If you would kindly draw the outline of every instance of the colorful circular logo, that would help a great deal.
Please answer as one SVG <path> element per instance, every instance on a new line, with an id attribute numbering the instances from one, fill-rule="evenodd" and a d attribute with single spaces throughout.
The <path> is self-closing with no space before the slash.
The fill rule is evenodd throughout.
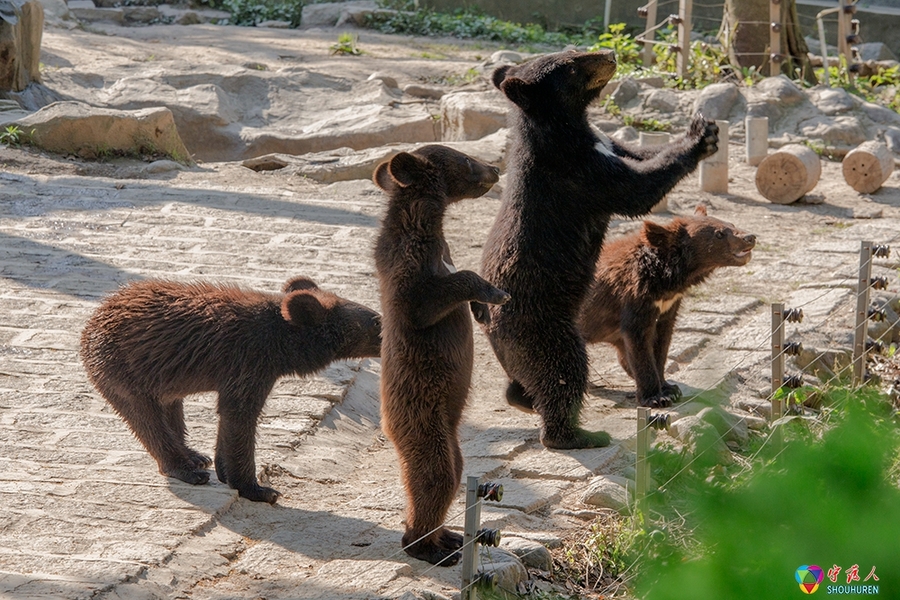
<path id="1" fill-rule="evenodd" d="M 795 579 L 799 584 L 801 591 L 806 594 L 811 594 L 816 592 L 824 577 L 824 573 L 822 568 L 816 565 L 803 565 L 798 568 L 795 573 Z"/>

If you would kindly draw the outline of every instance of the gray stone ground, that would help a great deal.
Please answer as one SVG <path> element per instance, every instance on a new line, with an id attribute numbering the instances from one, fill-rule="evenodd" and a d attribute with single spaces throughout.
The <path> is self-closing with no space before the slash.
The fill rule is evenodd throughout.
<path id="1" fill-rule="evenodd" d="M 407 557 L 400 549 L 404 503 L 394 451 L 378 427 L 378 360 L 338 364 L 308 380 L 281 380 L 268 403 L 258 436 L 257 462 L 261 475 L 284 494 L 276 507 L 247 502 L 215 480 L 198 488 L 159 476 L 152 460 L 87 381 L 76 353 L 82 325 L 104 294 L 135 278 L 216 279 L 274 291 L 292 274 L 310 275 L 322 286 L 369 305 L 378 305 L 371 251 L 383 203 L 382 194 L 366 180 L 323 185 L 280 171 L 258 174 L 233 163 L 206 163 L 188 171 L 153 174 L 139 180 L 79 175 L 68 161 L 37 158 L 17 150 L 0 149 L 0 304 L 0 598 L 211 598 L 429 598 L 458 594 L 460 567 L 436 568 Z M 900 177 L 896 172 L 880 192 L 861 197 L 842 181 L 839 164 L 823 162 L 823 177 L 807 204 L 770 205 L 754 190 L 754 170 L 741 163 L 741 148 L 731 147 L 731 195 L 700 194 L 696 176 L 688 177 L 668 198 L 672 214 L 689 214 L 698 201 L 710 203 L 710 213 L 759 234 L 759 245 L 746 269 L 723 269 L 688 297 L 670 355 L 669 376 L 692 393 L 708 391 L 726 404 L 757 408 L 768 391 L 769 302 L 803 307 L 808 319 L 789 334 L 820 350 L 848 344 L 860 240 L 900 241 Z M 587 427 L 611 431 L 615 443 L 608 449 L 551 453 L 537 443 L 537 418 L 512 410 L 503 402 L 504 377 L 481 333 L 476 331 L 476 369 L 462 433 L 466 472 L 505 484 L 504 502 L 483 507 L 483 524 L 552 547 L 583 530 L 599 509 L 580 502 L 594 475 L 626 473 L 634 458 L 635 413 L 632 386 L 607 348 L 592 348 L 592 384 L 582 416 Z M 491 197 L 460 203 L 449 213 L 445 227 L 457 267 L 477 269 L 482 244 L 499 202 Z M 189 398 L 186 409 L 193 446 L 211 453 L 216 421 L 212 395 Z M 876 273 L 890 275 L 892 290 L 897 291 L 897 252 L 877 264 Z M 451 527 L 462 527 L 462 491 L 448 517 Z M 612 235 L 638 226 L 617 222 Z M 674 413 L 697 412 L 690 402 Z"/>

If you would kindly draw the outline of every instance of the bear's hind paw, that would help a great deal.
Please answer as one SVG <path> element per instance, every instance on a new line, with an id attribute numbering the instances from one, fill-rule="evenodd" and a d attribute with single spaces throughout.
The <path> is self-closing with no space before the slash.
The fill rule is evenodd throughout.
<path id="1" fill-rule="evenodd" d="M 608 446 L 611 442 L 611 436 L 606 432 L 591 432 L 578 428 L 572 434 L 563 436 L 551 437 L 542 432 L 541 438 L 541 442 L 546 448 L 561 449 L 580 449 L 604 447 Z"/>
<path id="2" fill-rule="evenodd" d="M 194 485 L 202 485 L 208 483 L 209 479 L 209 472 L 204 470 L 196 469 L 191 463 L 183 466 L 167 469 L 163 473 L 164 475 L 175 478 L 187 483 Z"/>
<path id="3" fill-rule="evenodd" d="M 281 494 L 272 488 L 265 487 L 256 485 L 258 486 L 246 487 L 238 490 L 240 496 L 249 500 L 256 502 L 266 502 L 274 505 Z"/>

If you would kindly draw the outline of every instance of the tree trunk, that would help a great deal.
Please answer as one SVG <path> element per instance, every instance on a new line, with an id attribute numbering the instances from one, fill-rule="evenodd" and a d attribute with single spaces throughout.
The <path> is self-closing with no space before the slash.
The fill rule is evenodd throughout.
<path id="1" fill-rule="evenodd" d="M 726 0 L 722 29 L 722 39 L 728 50 L 730 61 L 737 67 L 746 68 L 755 67 L 758 72 L 767 72 L 770 59 L 770 0 Z M 811 84 L 815 84 L 816 80 L 807 55 L 807 47 L 799 27 L 796 4 L 796 0 L 780 0 L 781 18 L 781 54 L 784 58 L 780 71 L 794 79 L 799 78 Z"/>
<path id="2" fill-rule="evenodd" d="M 0 18 L 0 92 L 22 92 L 31 82 L 40 82 L 39 64 L 44 12 L 39 0 L 24 2 L 13 19 L 14 24 Z"/>

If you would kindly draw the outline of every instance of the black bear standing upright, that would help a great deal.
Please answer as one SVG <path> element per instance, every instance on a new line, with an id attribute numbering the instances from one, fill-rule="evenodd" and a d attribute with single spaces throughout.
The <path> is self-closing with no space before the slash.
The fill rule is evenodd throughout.
<path id="1" fill-rule="evenodd" d="M 395 445 L 408 498 L 406 530 L 401 541 L 409 555 L 435 564 L 452 565 L 459 561 L 463 537 L 442 526 L 461 479 L 463 461 L 458 438 L 458 428 L 471 380 L 473 357 L 473 337 L 468 305 L 473 300 L 497 305 L 509 300 L 509 295 L 489 284 L 473 271 L 455 271 L 443 233 L 443 217 L 448 205 L 465 198 L 476 198 L 487 192 L 498 179 L 498 169 L 446 147 L 429 145 L 410 153 L 400 153 L 378 166 L 372 178 L 391 198 L 374 251 L 383 311 L 381 406 L 383 429 Z"/>
<path id="2" fill-rule="evenodd" d="M 609 444 L 609 434 L 580 429 L 579 414 L 587 382 L 587 356 L 584 342 L 574 320 L 592 282 L 595 266 L 611 215 L 638 216 L 645 214 L 703 159 L 717 151 L 717 127 L 698 114 L 685 136 L 655 150 L 629 149 L 606 138 L 601 140 L 588 123 L 586 110 L 614 74 L 616 63 L 612 51 L 584 53 L 572 51 L 542 56 L 520 66 L 502 66 L 493 73 L 493 82 L 513 104 L 510 116 L 511 145 L 508 154 L 508 174 L 501 207 L 485 245 L 482 268 L 485 279 L 512 295 L 510 303 L 489 308 L 473 304 L 474 315 L 482 324 L 498 358 L 510 378 L 507 399 L 515 406 L 537 410 L 542 418 L 541 441 L 546 447 L 563 448 L 595 447 Z"/>
<path id="3" fill-rule="evenodd" d="M 81 336 L 81 357 L 89 379 L 125 422 L 157 462 L 161 473 L 195 485 L 208 482 L 210 459 L 187 446 L 183 406 L 183 396 L 208 391 L 217 391 L 219 422 L 215 451 L 215 466 L 218 479 L 237 489 L 241 498 L 276 503 L 278 491 L 258 485 L 255 468 L 255 439 L 257 423 L 266 399 L 278 378 L 291 374 L 302 376 L 314 373 L 337 359 L 379 356 L 381 320 L 377 312 L 323 290 L 304 276 L 287 281 L 281 294 L 271 294 L 225 285 L 150 280 L 131 283 L 106 299 L 89 320 Z"/>
<path id="4" fill-rule="evenodd" d="M 705 206 L 700 205 L 692 217 L 677 217 L 664 226 L 646 220 L 642 229 L 604 245 L 597 265 L 596 279 L 579 313 L 579 327 L 587 343 L 608 342 L 617 348 L 620 365 L 636 382 L 638 403 L 644 406 L 667 406 L 681 397 L 681 389 L 665 380 L 664 370 L 682 296 L 691 287 L 701 283 L 719 267 L 742 266 L 749 262 L 757 237 L 737 229 L 734 225 L 708 216 Z"/>

